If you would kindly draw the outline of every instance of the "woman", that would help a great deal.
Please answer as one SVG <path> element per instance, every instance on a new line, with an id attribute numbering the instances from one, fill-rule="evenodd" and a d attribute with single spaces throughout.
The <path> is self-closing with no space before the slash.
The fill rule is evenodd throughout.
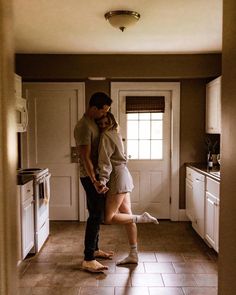
<path id="1" fill-rule="evenodd" d="M 118 130 L 118 125 L 112 113 L 108 112 L 106 115 L 96 121 L 102 134 L 101 134 L 98 152 L 99 154 L 98 158 L 99 178 L 100 183 L 107 186 L 109 189 L 107 194 L 106 203 L 105 223 L 110 224 L 114 223 L 125 224 L 130 246 L 130 253 L 126 258 L 118 262 L 117 265 L 131 263 L 138 263 L 137 240 L 137 230 L 136 223 L 153 223 L 158 224 L 157 219 L 151 216 L 149 213 L 145 212 L 141 215 L 133 215 L 131 209 L 130 193 L 133 191 L 133 181 L 130 173 L 127 167 L 127 160 L 124 152 L 124 148 L 121 136 Z"/>

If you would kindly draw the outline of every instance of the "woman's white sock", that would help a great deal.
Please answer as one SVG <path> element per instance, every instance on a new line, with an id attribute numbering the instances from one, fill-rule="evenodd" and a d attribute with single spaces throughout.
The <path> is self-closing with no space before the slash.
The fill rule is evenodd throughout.
<path id="1" fill-rule="evenodd" d="M 138 257 L 137 244 L 133 245 L 130 246 L 130 251 L 129 255 L 125 258 L 117 262 L 116 265 L 131 264 L 138 264 Z"/>
<path id="2" fill-rule="evenodd" d="M 158 220 L 154 217 L 149 214 L 148 212 L 145 212 L 141 215 L 133 215 L 133 222 L 136 223 L 152 223 L 159 224 Z"/>

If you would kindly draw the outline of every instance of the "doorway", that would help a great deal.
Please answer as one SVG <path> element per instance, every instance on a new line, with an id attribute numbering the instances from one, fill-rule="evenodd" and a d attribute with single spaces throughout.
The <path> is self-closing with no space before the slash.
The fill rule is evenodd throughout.
<path id="1" fill-rule="evenodd" d="M 126 130 L 125 122 L 123 113 L 125 113 L 124 106 L 125 97 L 133 94 L 142 96 L 144 93 L 148 95 L 165 95 L 167 102 L 167 106 L 169 101 L 170 118 L 169 123 L 170 137 L 169 141 L 170 143 L 169 158 L 170 164 L 167 159 L 165 165 L 170 167 L 169 180 L 169 192 L 167 191 L 163 193 L 166 204 L 162 213 L 160 207 L 161 202 L 156 201 L 161 199 L 161 195 L 158 191 L 158 184 L 164 183 L 161 174 L 158 170 L 152 170 L 153 167 L 149 168 L 148 178 L 146 178 L 146 183 L 149 183 L 148 191 L 153 191 L 156 197 L 154 209 L 156 212 L 161 218 L 169 218 L 174 221 L 179 220 L 179 139 L 180 117 L 180 83 L 164 82 L 115 82 L 111 84 L 111 98 L 113 99 L 112 110 L 118 121 L 123 127 Z M 135 161 L 131 162 L 130 167 L 133 174 L 134 182 L 136 182 L 138 188 L 147 188 L 145 183 L 141 185 L 140 181 L 142 177 L 140 172 L 144 167 L 149 165 L 145 163 L 140 164 L 140 162 Z M 133 208 L 138 211 L 143 209 L 147 205 L 139 198 L 144 191 L 136 189 L 136 193 L 134 190 L 134 196 L 133 203 L 140 204 Z M 151 208 L 152 200 L 151 198 L 149 207 Z M 168 168 L 164 174 L 168 174 Z M 158 182 L 154 181 L 159 178 Z M 167 122 L 165 126 L 169 126 Z M 168 143 L 167 145 L 166 151 L 168 148 Z"/>

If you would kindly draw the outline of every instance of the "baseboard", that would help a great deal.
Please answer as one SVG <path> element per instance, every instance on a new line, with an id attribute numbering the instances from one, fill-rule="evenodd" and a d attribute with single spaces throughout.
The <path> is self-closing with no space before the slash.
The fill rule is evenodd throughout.
<path id="1" fill-rule="evenodd" d="M 184 209 L 179 209 L 179 221 L 189 221 L 188 217 L 186 215 L 186 210 Z"/>

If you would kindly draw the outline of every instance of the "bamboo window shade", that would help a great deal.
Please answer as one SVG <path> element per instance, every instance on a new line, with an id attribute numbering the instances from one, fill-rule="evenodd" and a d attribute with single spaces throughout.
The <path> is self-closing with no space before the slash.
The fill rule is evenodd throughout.
<path id="1" fill-rule="evenodd" d="M 126 113 L 164 113 L 165 109 L 165 97 L 163 96 L 126 96 Z"/>

